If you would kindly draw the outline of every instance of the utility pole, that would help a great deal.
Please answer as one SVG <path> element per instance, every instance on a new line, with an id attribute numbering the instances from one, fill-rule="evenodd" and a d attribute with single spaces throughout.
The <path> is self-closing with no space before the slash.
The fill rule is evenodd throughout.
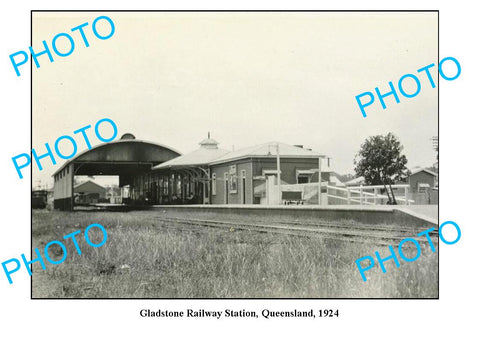
<path id="1" fill-rule="evenodd" d="M 438 172 L 438 168 L 439 154 L 439 145 L 438 136 L 434 136 L 430 139 L 432 140 L 433 148 L 436 152 L 436 158 L 437 162 L 434 165 L 434 169 L 435 167 L 437 172 Z"/>
<path id="2" fill-rule="evenodd" d="M 438 154 L 439 148 L 438 136 L 434 136 L 430 139 L 432 140 L 433 148 Z M 438 160 L 438 156 L 437 154 L 437 158 Z"/>
<path id="3" fill-rule="evenodd" d="M 319 163 L 319 168 L 318 189 L 318 204 L 320 205 L 322 204 L 321 199 L 321 190 L 322 172 L 322 157 L 319 157 L 318 161 Z"/>
<path id="4" fill-rule="evenodd" d="M 279 148 L 279 144 L 278 142 L 276 146 L 277 150 L 277 176 L 278 192 L 277 190 L 278 197 L 277 204 L 281 204 L 281 179 L 280 160 L 280 155 Z"/>

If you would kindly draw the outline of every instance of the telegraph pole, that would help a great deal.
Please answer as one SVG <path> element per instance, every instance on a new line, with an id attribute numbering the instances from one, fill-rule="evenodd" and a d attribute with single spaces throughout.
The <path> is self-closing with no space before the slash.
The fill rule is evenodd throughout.
<path id="1" fill-rule="evenodd" d="M 278 192 L 277 190 L 278 197 L 277 204 L 281 204 L 281 180 L 280 161 L 280 155 L 279 148 L 279 144 L 278 142 L 276 146 L 277 156 L 277 176 Z"/>
<path id="2" fill-rule="evenodd" d="M 318 204 L 320 205 L 322 204 L 321 199 L 321 189 L 322 171 L 321 169 L 322 165 L 322 157 L 319 157 L 318 161 L 319 163 L 319 175 L 318 184 Z"/>
<path id="3" fill-rule="evenodd" d="M 433 148 L 436 151 L 437 155 L 436 154 L 437 166 L 438 166 L 439 156 L 439 145 L 438 136 L 434 136 L 430 139 L 432 140 Z M 438 171 L 438 167 L 437 168 L 437 173 Z M 434 166 L 435 168 L 435 163 Z"/>

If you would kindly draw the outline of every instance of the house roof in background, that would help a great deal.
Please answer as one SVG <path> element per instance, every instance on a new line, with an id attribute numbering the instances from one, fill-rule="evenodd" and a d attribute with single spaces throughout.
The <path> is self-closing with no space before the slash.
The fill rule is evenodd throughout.
<path id="1" fill-rule="evenodd" d="M 362 176 L 358 176 L 360 177 L 357 177 L 349 181 L 345 182 L 345 185 L 357 185 L 365 182 L 365 178 Z"/>
<path id="2" fill-rule="evenodd" d="M 417 169 L 413 171 L 412 172 L 410 176 L 418 173 L 423 171 L 424 172 L 428 173 L 434 176 L 438 176 L 438 174 L 432 171 L 425 168 L 421 168 Z"/>
<path id="3" fill-rule="evenodd" d="M 329 182 L 331 182 L 335 184 L 336 186 L 345 187 L 346 185 L 338 179 L 338 177 L 333 173 L 330 174 Z"/>
<path id="4" fill-rule="evenodd" d="M 74 191 L 77 192 L 82 192 L 82 190 L 89 191 L 95 190 L 99 191 L 103 191 L 107 190 L 102 186 L 90 180 L 83 182 L 74 186 Z"/>

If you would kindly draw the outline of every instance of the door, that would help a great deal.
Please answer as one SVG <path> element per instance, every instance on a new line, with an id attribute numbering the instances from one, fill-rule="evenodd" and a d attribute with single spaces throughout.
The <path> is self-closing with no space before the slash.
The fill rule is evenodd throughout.
<path id="1" fill-rule="evenodd" d="M 246 202 L 246 189 L 245 191 L 246 185 L 246 179 L 244 176 L 242 179 L 242 204 L 245 204 Z"/>
<path id="2" fill-rule="evenodd" d="M 225 204 L 228 204 L 229 189 L 228 174 L 229 173 L 225 173 L 224 175 L 225 179 Z"/>
<path id="3" fill-rule="evenodd" d="M 242 170 L 241 173 L 241 192 L 240 190 L 241 198 L 241 204 L 246 204 L 246 170 Z"/>

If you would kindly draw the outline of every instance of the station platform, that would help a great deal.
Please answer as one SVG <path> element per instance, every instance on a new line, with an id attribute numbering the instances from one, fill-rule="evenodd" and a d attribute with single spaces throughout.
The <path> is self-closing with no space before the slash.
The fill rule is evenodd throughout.
<path id="1" fill-rule="evenodd" d="M 394 208 L 401 210 L 405 212 L 413 215 L 418 216 L 421 218 L 428 219 L 438 224 L 439 212 L 439 206 L 437 205 L 411 205 L 409 206 L 397 206 Z"/>
<path id="2" fill-rule="evenodd" d="M 318 219 L 334 221 L 343 220 L 353 220 L 360 223 L 373 224 L 390 224 L 417 227 L 438 227 L 438 217 L 436 213 L 438 206 L 415 208 L 415 206 L 388 206 L 336 205 L 321 206 L 311 205 L 155 205 L 150 207 L 151 210 L 165 211 L 169 210 L 182 211 L 204 215 L 213 214 L 233 214 L 259 216 L 265 218 L 277 216 L 311 220 Z"/>

